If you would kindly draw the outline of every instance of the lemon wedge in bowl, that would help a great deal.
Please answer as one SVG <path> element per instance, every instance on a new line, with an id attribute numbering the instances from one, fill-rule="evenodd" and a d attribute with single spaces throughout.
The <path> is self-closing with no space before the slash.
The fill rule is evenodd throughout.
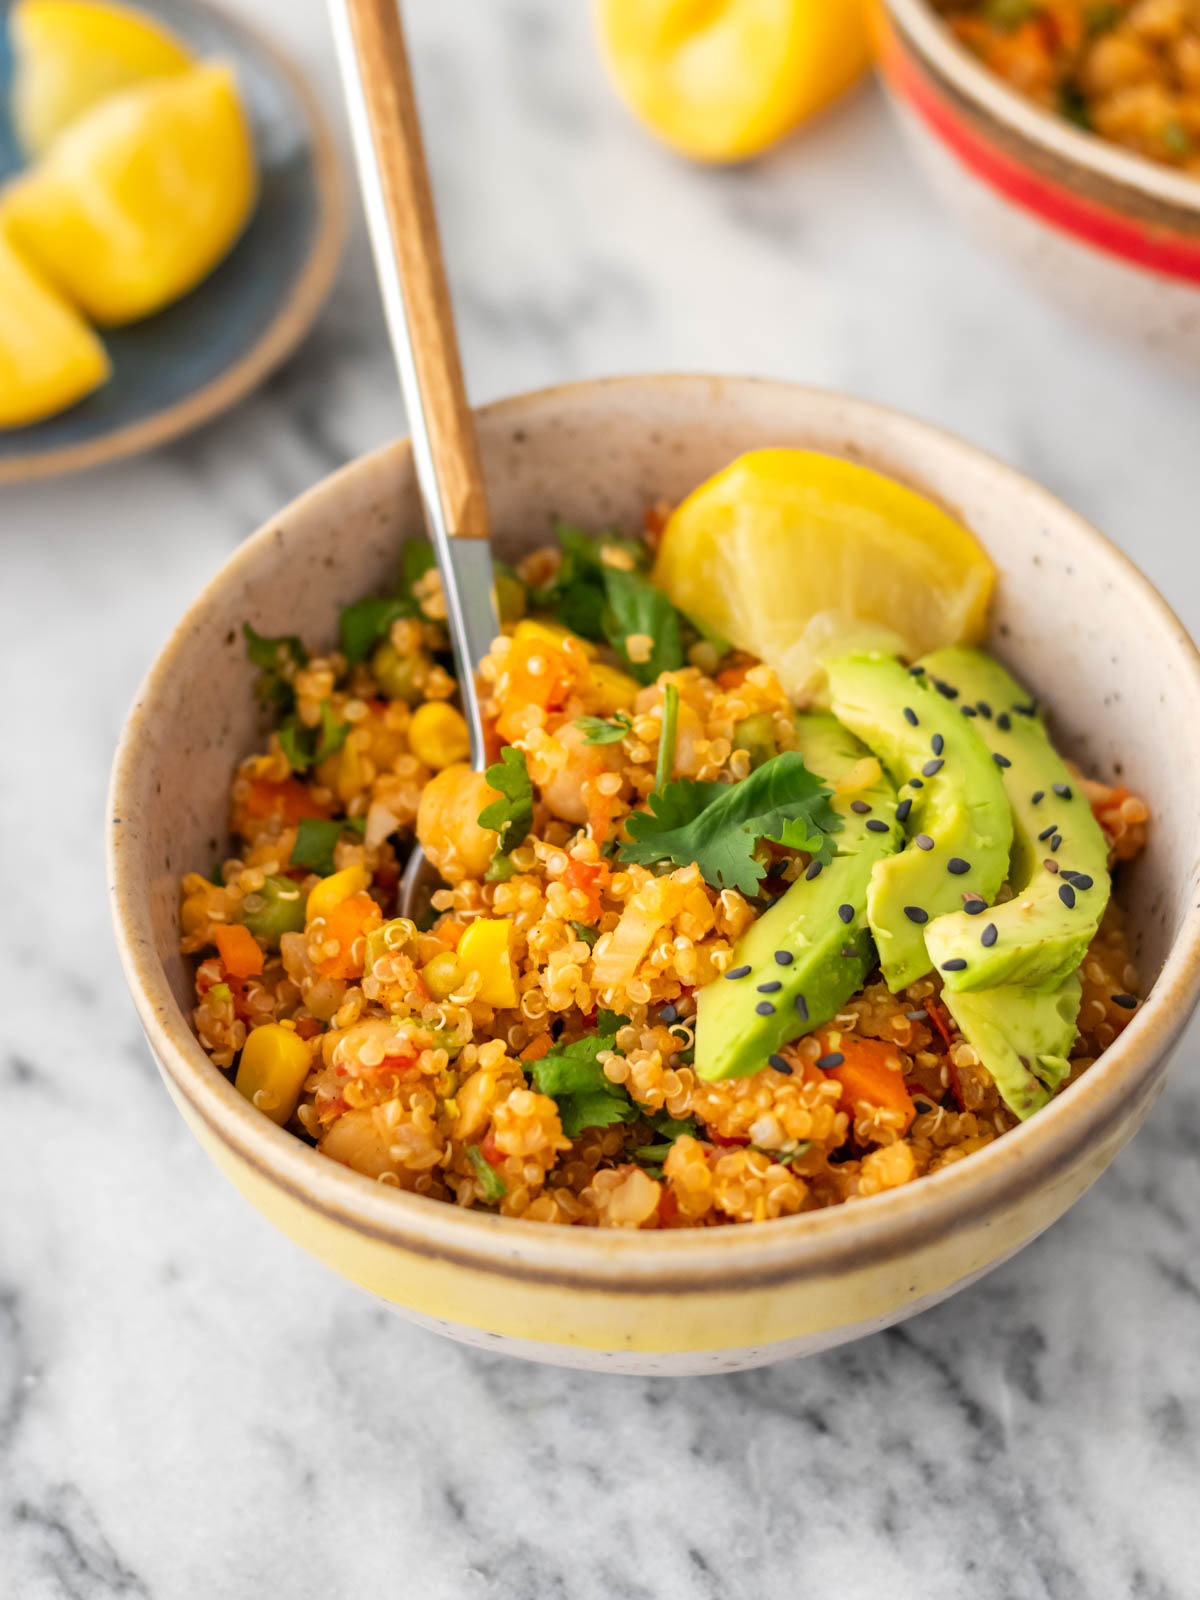
<path id="1" fill-rule="evenodd" d="M 13 122 L 22 148 L 30 155 L 42 154 L 56 134 L 102 98 L 143 79 L 181 72 L 193 62 L 186 47 L 156 20 L 126 6 L 92 3 L 88 0 L 17 0 L 10 13 L 10 32 L 15 60 L 11 109 Z"/>
<path id="2" fill-rule="evenodd" d="M 257 174 L 251 137 L 231 69 L 219 63 L 203 63 L 176 75 L 154 78 L 105 98 L 59 134 L 39 164 L 16 178 L 0 197 L 0 217 L 15 244 L 63 294 L 97 324 L 113 327 L 149 315 L 196 286 L 226 254 L 247 222 L 257 194 Z"/>
<path id="3" fill-rule="evenodd" d="M 984 634 L 995 573 L 989 559 L 965 528 L 928 499 L 869 468 L 816 452 L 779 448 L 746 453 L 697 488 L 671 513 L 662 535 L 653 578 L 678 608 L 733 644 L 760 657 L 775 670 L 786 691 L 799 701 L 819 695 L 825 680 L 821 660 L 850 650 L 883 649 L 911 659 L 941 645 L 975 641 Z"/>
<path id="4" fill-rule="evenodd" d="M 0 428 L 21 427 L 65 409 L 104 382 L 110 374 L 110 364 L 102 343 L 82 318 L 17 254 L 0 231 Z"/>

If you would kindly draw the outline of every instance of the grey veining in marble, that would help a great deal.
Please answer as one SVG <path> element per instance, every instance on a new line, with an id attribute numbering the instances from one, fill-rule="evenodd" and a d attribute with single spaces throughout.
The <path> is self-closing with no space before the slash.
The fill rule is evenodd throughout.
<path id="1" fill-rule="evenodd" d="M 1200 1592 L 1200 1089 L 1195 1031 L 1146 1130 L 1062 1223 L 982 1284 L 912 1323 L 836 1353 L 757 1373 L 673 1383 L 582 1375 L 486 1357 L 409 1328 L 324 1272 L 275 1234 L 212 1170 L 159 1087 L 116 966 L 103 894 L 102 815 L 109 754 L 134 686 L 175 616 L 230 548 L 281 503 L 403 424 L 362 238 L 356 238 L 331 308 L 299 356 L 238 411 L 157 455 L 82 477 L 0 491 L 0 649 L 7 672 L 0 809 L 4 1042 L 0 1074 L 0 1595 L 15 1600 L 330 1600 L 334 1597 L 519 1600 L 1194 1600 Z M 644 140 L 604 86 L 583 5 L 547 0 L 407 0 L 471 390 L 476 397 L 602 372 L 675 368 L 765 372 L 859 391 L 941 421 L 1028 469 L 1114 534 L 1167 592 L 1195 631 L 1200 622 L 1198 379 L 1160 371 L 1064 321 L 955 234 L 907 166 L 876 93 L 866 89 L 772 158 L 736 173 L 693 170 Z M 333 105 L 334 67 L 319 5 L 240 0 L 287 38 Z"/>

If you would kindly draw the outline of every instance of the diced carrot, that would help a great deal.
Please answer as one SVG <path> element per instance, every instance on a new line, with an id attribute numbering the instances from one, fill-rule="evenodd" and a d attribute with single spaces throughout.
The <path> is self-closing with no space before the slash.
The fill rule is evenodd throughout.
<path id="1" fill-rule="evenodd" d="M 705 1124 L 706 1141 L 718 1147 L 739 1147 L 748 1146 L 751 1142 L 749 1136 L 726 1136 L 719 1133 L 709 1125 Z"/>
<path id="2" fill-rule="evenodd" d="M 264 962 L 262 949 L 248 929 L 240 924 L 229 924 L 216 927 L 214 939 L 227 973 L 240 979 L 261 974 Z"/>
<path id="3" fill-rule="evenodd" d="M 605 861 L 587 862 L 571 857 L 562 876 L 562 881 L 568 889 L 582 892 L 587 898 L 586 914 L 589 919 L 599 915 L 601 908 L 601 894 L 611 880 L 611 870 Z"/>
<path id="4" fill-rule="evenodd" d="M 664 1184 L 658 1205 L 658 1217 L 660 1227 L 667 1228 L 671 1227 L 677 1222 L 679 1215 L 679 1205 L 675 1191 L 670 1187 Z"/>
<path id="5" fill-rule="evenodd" d="M 836 1041 L 826 1032 L 820 1036 L 823 1054 L 836 1050 L 844 1058 L 840 1064 L 826 1070 L 826 1075 L 841 1084 L 840 1105 L 853 1116 L 860 1104 L 901 1112 L 904 1118 L 903 1132 L 907 1131 L 915 1115 L 915 1108 L 903 1080 L 896 1048 L 880 1040 L 862 1039 L 840 1035 Z"/>
<path id="6" fill-rule="evenodd" d="M 245 813 L 251 818 L 262 819 L 277 815 L 288 825 L 294 825 L 304 818 L 326 818 L 329 814 L 328 808 L 319 804 L 304 783 L 294 776 L 280 782 L 257 778 L 251 780 L 244 804 Z"/>
<path id="7" fill-rule="evenodd" d="M 570 665 L 564 653 L 547 640 L 531 637 L 515 640 L 504 660 L 504 698 L 506 705 L 515 702 L 537 705 L 546 710 L 560 710 L 570 692 L 573 678 Z"/>
<path id="8" fill-rule="evenodd" d="M 325 957 L 318 963 L 319 969 L 325 976 L 343 979 L 359 978 L 363 973 L 364 947 L 362 941 L 370 928 L 381 925 L 382 917 L 377 903 L 364 891 L 336 903 L 325 917 L 324 940 L 336 941 L 339 947 L 336 953 Z"/>
<path id="9" fill-rule="evenodd" d="M 496 1143 L 494 1131 L 490 1130 L 479 1146 L 480 1152 L 486 1161 L 494 1167 L 502 1166 L 505 1156 Z"/>
<path id="10" fill-rule="evenodd" d="M 715 680 L 720 688 L 727 691 L 737 688 L 743 683 L 749 670 L 749 665 L 740 665 L 728 668 L 718 674 Z"/>
<path id="11" fill-rule="evenodd" d="M 541 1059 L 553 1048 L 553 1038 L 548 1030 L 537 1035 L 527 1043 L 520 1053 L 520 1059 L 526 1062 L 534 1062 Z"/>

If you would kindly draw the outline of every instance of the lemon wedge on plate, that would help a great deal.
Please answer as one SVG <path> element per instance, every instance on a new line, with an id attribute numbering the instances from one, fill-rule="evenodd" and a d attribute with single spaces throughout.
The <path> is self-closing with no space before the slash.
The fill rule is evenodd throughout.
<path id="1" fill-rule="evenodd" d="M 91 3 L 86 0 L 17 0 L 10 13 L 10 29 L 15 61 L 11 111 L 20 144 L 31 156 L 41 154 L 59 131 L 102 98 L 143 79 L 180 72 L 191 66 L 191 54 L 166 28 L 140 12 L 121 6 Z"/>
<path id="2" fill-rule="evenodd" d="M 59 133 L 40 163 L 13 181 L 0 197 L 0 217 L 17 247 L 94 322 L 112 327 L 149 315 L 193 288 L 225 256 L 245 225 L 255 202 L 257 182 L 253 145 L 231 69 L 219 63 L 205 63 L 171 76 L 154 78 L 105 98 Z"/>
<path id="3" fill-rule="evenodd" d="M 987 555 L 963 526 L 925 497 L 870 469 L 821 453 L 779 448 L 746 453 L 695 490 L 668 518 L 653 576 L 676 606 L 737 646 L 760 657 L 775 670 L 788 693 L 801 700 L 819 693 L 823 683 L 821 659 L 853 649 L 881 648 L 911 658 L 943 645 L 978 640 L 984 634 L 995 571 Z"/>
<path id="4" fill-rule="evenodd" d="M 105 381 L 111 372 L 104 346 L 80 316 L 19 256 L 0 232 L 0 428 L 12 428 L 36 422 L 71 405 Z"/>
<path id="5" fill-rule="evenodd" d="M 836 97 L 865 71 L 871 56 L 864 0 L 596 0 L 596 14 L 602 47 L 618 89 L 636 116 L 664 141 L 691 158 L 715 162 L 739 161 L 758 153 Z"/>

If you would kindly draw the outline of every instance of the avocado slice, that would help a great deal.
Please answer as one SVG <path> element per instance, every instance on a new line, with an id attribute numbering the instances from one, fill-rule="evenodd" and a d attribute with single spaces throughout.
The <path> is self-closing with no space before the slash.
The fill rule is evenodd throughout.
<path id="1" fill-rule="evenodd" d="M 826 662 L 835 716 L 872 749 L 901 791 L 897 815 L 909 834 L 904 851 L 876 863 L 867 897 L 867 912 L 888 987 L 896 993 L 932 969 L 933 961 L 926 948 L 926 926 L 967 903 L 991 902 L 1007 874 L 1013 822 L 999 771 L 970 719 L 961 716 L 952 691 L 938 690 L 921 668 L 907 669 L 894 656 L 854 654 Z"/>
<path id="2" fill-rule="evenodd" d="M 1013 812 L 1014 844 L 1009 880 L 1016 896 L 985 914 L 969 915 L 960 910 L 935 922 L 927 932 L 927 946 L 948 990 L 973 992 L 1014 984 L 1049 993 L 1080 965 L 1099 924 L 1110 895 L 1106 842 L 1087 801 L 1053 747 L 1033 700 L 999 663 L 975 648 L 955 647 L 934 652 L 923 661 L 929 675 L 959 690 L 957 703 L 991 751 Z"/>
<path id="3" fill-rule="evenodd" d="M 1069 1071 L 1068 1055 L 1076 1036 L 1082 988 L 1078 973 L 1072 973 L 1054 990 L 1038 995 L 1017 984 L 972 992 L 942 990 L 942 998 L 965 1038 L 972 1044 L 995 1081 L 1004 1103 L 1023 1121 L 1046 1104 Z"/>
<path id="4" fill-rule="evenodd" d="M 835 790 L 831 803 L 843 820 L 843 829 L 835 835 L 836 855 L 828 866 L 813 865 L 737 942 L 730 971 L 697 992 L 695 1071 L 707 1081 L 750 1075 L 762 1069 L 783 1045 L 828 1021 L 861 986 L 876 960 L 865 914 L 868 885 L 876 863 L 899 848 L 902 832 L 895 819 L 896 791 L 864 746 L 830 715 L 813 713 L 796 716 L 797 745 L 808 766 Z"/>

